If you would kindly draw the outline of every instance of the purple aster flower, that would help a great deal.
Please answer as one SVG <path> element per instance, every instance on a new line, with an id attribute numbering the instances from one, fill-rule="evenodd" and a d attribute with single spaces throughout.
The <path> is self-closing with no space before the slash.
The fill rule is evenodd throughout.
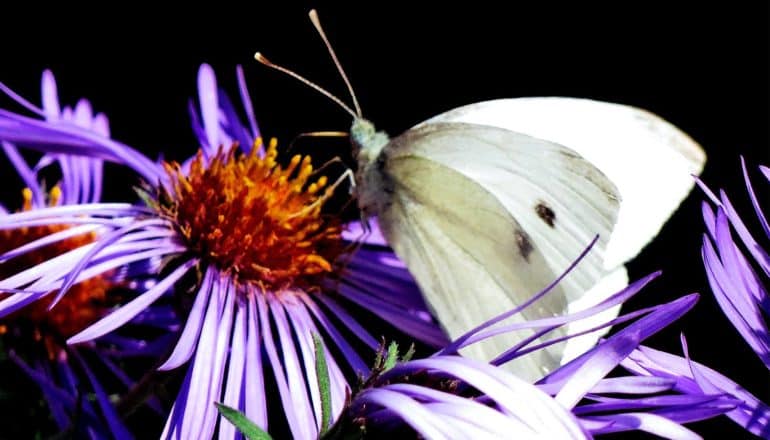
<path id="1" fill-rule="evenodd" d="M 734 208 L 725 191 L 720 191 L 719 198 L 700 181 L 698 183 L 712 203 L 703 203 L 703 215 L 707 231 L 703 239 L 702 254 L 707 276 L 714 296 L 726 316 L 766 367 L 770 369 L 770 332 L 767 323 L 770 312 L 770 299 L 766 285 L 770 279 L 770 256 L 760 242 L 770 238 L 770 227 L 751 182 L 745 162 L 742 157 L 741 162 L 748 194 L 754 208 L 755 214 L 764 234 L 764 238 L 756 239 Z M 730 414 L 733 420 L 757 435 L 770 436 L 770 408 L 750 396 L 746 401 L 747 407 Z M 734 384 L 718 383 L 714 385 L 729 390 L 738 390 L 735 397 L 743 397 L 746 393 Z M 770 168 L 759 166 L 766 183 L 770 178 Z M 740 239 L 735 241 L 732 230 Z"/>
<path id="2" fill-rule="evenodd" d="M 586 333 L 611 325 L 631 323 L 590 350 L 531 385 L 496 365 L 559 342 L 561 338 L 528 347 L 526 342 L 512 349 L 489 364 L 463 358 L 451 353 L 463 346 L 504 331 L 531 330 L 549 332 L 559 326 L 598 315 L 635 294 L 658 274 L 654 274 L 636 282 L 593 307 L 570 315 L 514 324 L 490 333 L 489 328 L 516 311 L 508 312 L 470 332 L 430 358 L 403 362 L 383 371 L 375 366 L 375 374 L 354 397 L 350 406 L 333 429 L 334 434 L 380 432 L 395 434 L 412 430 L 429 439 L 460 438 L 509 438 L 521 436 L 543 438 L 586 438 L 592 435 L 639 430 L 670 438 L 701 438 L 681 424 L 710 418 L 734 410 L 741 402 L 722 390 L 683 384 L 688 378 L 686 372 L 640 368 L 638 362 L 641 342 L 678 319 L 695 305 L 698 294 L 686 296 L 672 302 L 629 313 L 598 324 Z M 607 376 L 621 363 L 627 364 L 632 375 Z M 549 293 L 550 285 L 541 295 Z"/>
<path id="3" fill-rule="evenodd" d="M 107 231 L 97 241 L 14 274 L 0 281 L 0 287 L 12 292 L 23 288 L 34 293 L 12 294 L 0 304 L 0 315 L 42 297 L 53 296 L 53 304 L 69 295 L 74 282 L 142 262 L 162 260 L 164 264 L 157 283 L 114 312 L 67 340 L 72 344 L 88 343 L 123 326 L 170 292 L 188 306 L 186 322 L 173 351 L 160 368 L 167 371 L 188 363 L 187 372 L 163 433 L 163 437 L 208 438 L 214 434 L 218 419 L 215 401 L 243 411 L 262 428 L 268 428 L 268 402 L 266 390 L 271 380 L 277 390 L 291 434 L 297 438 L 316 438 L 321 422 L 321 406 L 315 368 L 312 334 L 322 334 L 331 350 L 325 350 L 331 381 L 331 404 L 334 415 L 341 411 L 348 391 L 346 373 L 367 374 L 368 368 L 355 346 L 368 346 L 374 354 L 380 343 L 350 314 L 350 307 L 366 309 L 413 337 L 437 346 L 447 342 L 442 331 L 431 321 L 414 282 L 376 232 L 362 237 L 360 225 L 343 226 L 337 216 L 327 215 L 321 208 L 335 187 L 314 172 L 309 157 L 294 156 L 285 166 L 278 163 L 276 142 L 263 149 L 241 70 L 237 72 L 248 124 L 242 124 L 229 98 L 218 89 L 212 69 L 204 64 L 198 76 L 200 115 L 191 104 L 194 131 L 200 140 L 201 150 L 184 164 L 157 164 L 129 147 L 75 126 L 57 124 L 0 110 L 0 139 L 38 150 L 102 158 L 132 167 L 144 180 L 147 206 L 124 203 L 85 203 L 7 215 L 0 224 L 1 229 L 67 223 L 98 225 Z M 236 434 L 229 423 L 219 423 L 219 438 L 231 438 Z"/>
<path id="4" fill-rule="evenodd" d="M 0 324 L 0 338 L 12 361 L 40 387 L 54 421 L 60 429 L 85 437 L 103 438 L 110 435 L 120 439 L 130 437 L 111 402 L 108 394 L 125 391 L 134 383 L 120 367 L 123 358 L 145 354 L 158 355 L 160 345 L 122 335 L 111 335 L 98 343 L 92 342 L 76 347 L 67 346 L 66 340 L 107 315 L 122 297 L 129 297 L 136 281 L 126 280 L 127 272 L 103 271 L 82 276 L 75 280 L 67 296 L 49 310 L 51 297 L 42 295 L 55 289 L 56 283 L 50 278 L 63 275 L 46 262 L 64 258 L 78 249 L 93 246 L 106 232 L 106 228 L 99 224 L 37 221 L 22 228 L 0 228 L 0 300 L 4 311 Z M 2 141 L 2 149 L 24 183 L 22 209 L 14 215 L 0 205 L 0 224 L 5 224 L 16 216 L 34 216 L 51 209 L 70 209 L 73 205 L 98 203 L 101 196 L 103 162 L 99 159 L 58 154 L 45 154 L 31 167 L 12 142 Z M 94 114 L 88 101 L 81 99 L 74 108 L 59 106 L 55 81 L 51 72 L 45 71 L 42 82 L 43 107 L 39 108 L 12 94 L 16 100 L 54 125 L 75 127 L 98 136 L 109 137 L 108 120 L 103 114 Z M 153 307 L 136 320 L 167 331 L 174 326 L 173 315 Z M 107 387 L 101 384 L 95 369 L 112 372 L 105 379 L 116 386 Z M 60 182 L 48 189 L 42 184 L 46 177 L 54 177 Z M 11 281 L 16 277 L 35 273 L 36 281 Z M 10 283 L 17 287 L 5 289 Z M 157 402 L 151 404 L 158 410 Z"/>

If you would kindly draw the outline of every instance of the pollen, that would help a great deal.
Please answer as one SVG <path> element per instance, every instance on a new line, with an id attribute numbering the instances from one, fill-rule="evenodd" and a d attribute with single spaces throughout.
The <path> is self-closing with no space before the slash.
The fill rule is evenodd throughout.
<path id="1" fill-rule="evenodd" d="M 333 263 L 341 250 L 341 224 L 337 216 L 322 214 L 322 207 L 332 194 L 334 189 L 325 176 L 317 177 L 309 156 L 294 155 L 284 167 L 277 162 L 277 141 L 272 139 L 263 155 L 257 154 L 262 141 L 257 141 L 249 153 L 243 154 L 236 153 L 237 148 L 222 149 L 213 157 L 206 159 L 200 150 L 194 158 L 187 173 L 183 172 L 178 164 L 167 164 L 166 168 L 173 181 L 173 194 L 169 194 L 170 206 L 161 208 L 175 223 L 189 246 L 209 262 L 230 275 L 239 283 L 249 283 L 278 292 L 287 286 L 306 287 L 317 277 L 333 271 Z"/>
<path id="2" fill-rule="evenodd" d="M 49 311 L 48 306 L 57 293 L 53 292 L 46 297 L 0 320 L 0 336 L 13 332 L 15 338 L 32 338 L 34 342 L 44 344 L 50 358 L 54 359 L 63 346 L 66 339 L 82 330 L 104 315 L 107 307 L 107 291 L 114 286 L 107 278 L 99 276 L 78 283 L 71 287 L 55 307 Z M 94 241 L 96 237 L 94 233 L 85 233 L 56 242 L 0 263 L 0 280 L 69 251 Z M 44 225 L 6 230 L 0 230 L 0 254 L 70 227 L 66 225 Z M 22 211 L 32 210 L 32 192 L 26 187 L 22 192 Z M 48 206 L 56 206 L 61 196 L 61 189 L 55 185 L 48 194 Z M 6 295 L 0 293 L 0 298 Z"/>

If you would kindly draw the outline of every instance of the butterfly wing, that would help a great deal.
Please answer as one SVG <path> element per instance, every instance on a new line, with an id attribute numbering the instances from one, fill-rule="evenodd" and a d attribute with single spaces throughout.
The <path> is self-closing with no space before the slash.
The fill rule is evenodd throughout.
<path id="1" fill-rule="evenodd" d="M 543 246 L 555 246 L 548 252 L 563 257 L 557 271 L 563 271 L 598 233 L 607 238 L 615 219 L 617 204 L 615 189 L 604 176 L 573 152 L 558 145 L 502 129 L 470 124 L 451 123 L 430 125 L 410 130 L 387 145 L 376 162 L 364 171 L 364 192 L 376 194 L 376 211 L 383 233 L 418 281 L 429 305 L 451 337 L 456 337 L 483 322 L 522 303 L 553 280 L 556 273 L 544 257 Z M 593 262 L 580 265 L 578 271 L 568 277 L 565 284 L 525 311 L 523 318 L 532 319 L 560 314 L 566 310 L 571 296 L 582 294 L 604 275 L 600 247 L 586 258 Z M 559 346 L 518 362 L 513 368 L 521 376 L 534 379 L 558 365 L 562 359 Z M 470 347 L 466 354 L 488 361 L 528 335 L 520 333 L 504 335 Z M 550 241 L 537 242 L 532 236 L 538 228 L 556 236 Z M 487 187 L 492 182 L 517 202 L 516 206 Z M 548 208 L 553 215 L 549 216 L 539 206 Z"/>
<path id="2" fill-rule="evenodd" d="M 658 232 L 668 218 L 692 189 L 694 182 L 691 176 L 701 173 L 705 160 L 705 155 L 701 147 L 685 133 L 656 115 L 634 107 L 584 99 L 554 97 L 503 99 L 473 104 L 455 109 L 426 121 L 423 125 L 446 122 L 461 122 L 499 127 L 558 143 L 573 150 L 597 167 L 616 185 L 622 199 L 618 219 L 605 255 L 605 268 L 612 269 L 634 257 Z"/>

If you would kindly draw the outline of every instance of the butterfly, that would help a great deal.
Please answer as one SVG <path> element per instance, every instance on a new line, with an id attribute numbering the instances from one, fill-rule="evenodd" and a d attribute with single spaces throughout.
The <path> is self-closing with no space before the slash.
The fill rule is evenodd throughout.
<path id="1" fill-rule="evenodd" d="M 529 298 L 547 285 L 576 258 L 595 233 L 601 238 L 585 259 L 552 292 L 522 314 L 525 319 L 547 317 L 583 308 L 625 287 L 628 281 L 623 264 L 636 255 L 655 235 L 694 185 L 691 175 L 701 172 L 706 157 L 699 145 L 679 129 L 651 113 L 627 106 L 584 99 L 548 97 L 497 100 L 472 104 L 442 113 L 387 141 L 366 120 L 355 120 L 351 133 L 359 164 L 358 204 L 366 215 L 376 216 L 383 235 L 414 276 L 439 322 L 453 338 Z M 568 346 L 569 354 L 546 350 L 515 369 L 523 369 L 528 377 L 537 377 L 596 342 L 596 336 Z M 486 360 L 512 346 L 515 334 L 471 345 L 465 353 Z"/>
<path id="2" fill-rule="evenodd" d="M 349 83 L 313 12 L 311 17 L 353 95 L 356 112 L 304 78 L 298 78 L 336 100 L 354 116 L 350 137 L 358 167 L 355 175 L 357 203 L 365 219 L 376 220 L 384 237 L 415 278 L 431 311 L 450 338 L 455 338 L 480 324 L 523 303 L 550 283 L 578 256 L 598 233 L 599 239 L 582 262 L 549 293 L 511 320 L 531 320 L 577 311 L 593 305 L 626 286 L 629 281 L 623 264 L 635 256 L 656 234 L 693 187 L 692 175 L 700 174 L 706 159 L 702 148 L 684 132 L 654 114 L 628 106 L 584 99 L 553 97 L 502 99 L 467 105 L 433 117 L 391 139 L 362 116 Z M 508 368 L 525 379 L 534 380 L 594 345 L 601 333 L 589 334 L 509 362 Z M 465 347 L 462 354 L 488 361 L 532 334 L 521 332 L 503 334 Z M 587 319 L 554 333 L 551 338 L 591 327 Z M 618 307 L 593 318 L 603 323 L 618 314 Z M 257 53 L 258 61 L 297 77 L 293 72 L 276 66 Z"/>

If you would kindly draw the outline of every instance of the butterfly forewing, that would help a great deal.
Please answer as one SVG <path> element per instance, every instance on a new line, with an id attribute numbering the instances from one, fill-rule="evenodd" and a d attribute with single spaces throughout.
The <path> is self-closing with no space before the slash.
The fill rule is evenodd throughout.
<path id="1" fill-rule="evenodd" d="M 434 117 L 422 124 L 457 122 L 486 125 L 514 131 L 563 145 L 576 152 L 604 173 L 617 187 L 622 200 L 617 222 L 605 255 L 605 268 L 612 269 L 634 257 L 658 232 L 668 218 L 694 186 L 693 176 L 701 172 L 706 159 L 702 148 L 689 136 L 667 121 L 649 112 L 629 106 L 585 99 L 554 97 L 535 97 L 494 100 L 467 105 Z"/>

